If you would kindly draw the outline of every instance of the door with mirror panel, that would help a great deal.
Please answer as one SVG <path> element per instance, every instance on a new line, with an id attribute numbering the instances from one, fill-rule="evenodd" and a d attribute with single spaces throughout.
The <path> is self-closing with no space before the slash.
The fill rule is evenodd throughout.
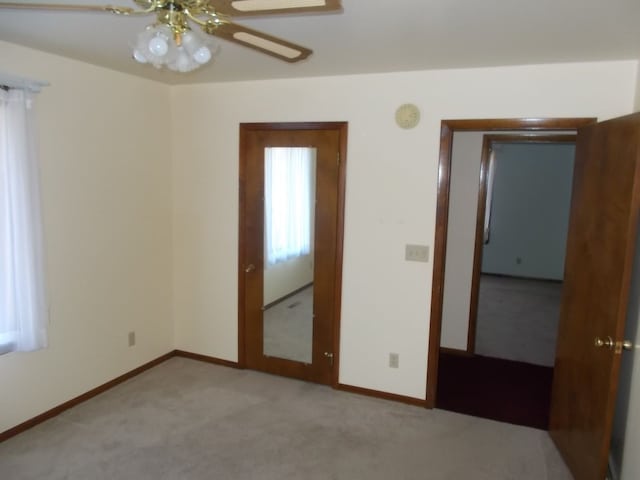
<path id="1" fill-rule="evenodd" d="M 326 384 L 336 383 L 337 344 L 341 280 L 343 206 L 344 202 L 344 151 L 346 143 L 346 123 L 304 123 L 300 124 L 241 124 L 240 186 L 239 330 L 241 363 L 249 368 Z"/>

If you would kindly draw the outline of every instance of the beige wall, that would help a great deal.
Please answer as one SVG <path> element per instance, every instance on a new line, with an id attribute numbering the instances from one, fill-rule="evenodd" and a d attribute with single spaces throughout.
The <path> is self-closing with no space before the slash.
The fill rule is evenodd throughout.
<path id="1" fill-rule="evenodd" d="M 342 383 L 418 398 L 425 397 L 432 263 L 404 262 L 405 243 L 433 245 L 440 121 L 455 118 L 594 116 L 607 119 L 631 112 L 636 88 L 637 61 L 418 72 L 181 86 L 172 88 L 174 168 L 173 183 L 174 203 L 174 314 L 177 348 L 237 361 L 238 124 L 242 122 L 281 121 L 349 121 L 347 170 L 340 375 Z M 417 104 L 423 113 L 419 127 L 403 131 L 394 125 L 394 110 L 405 101 Z M 388 352 L 400 353 L 400 369 L 388 369 Z"/>
<path id="2" fill-rule="evenodd" d="M 2 383 L 0 398 L 0 432 L 24 421 L 170 351 L 173 347 L 171 312 L 170 122 L 169 90 L 166 86 L 43 53 L 0 42 L 0 55 L 3 71 L 49 81 L 52 85 L 45 88 L 37 99 L 37 107 L 44 216 L 45 249 L 50 301 L 50 347 L 34 353 L 17 353 L 0 356 L 0 376 Z M 137 332 L 137 346 L 127 347 L 128 331 Z"/>

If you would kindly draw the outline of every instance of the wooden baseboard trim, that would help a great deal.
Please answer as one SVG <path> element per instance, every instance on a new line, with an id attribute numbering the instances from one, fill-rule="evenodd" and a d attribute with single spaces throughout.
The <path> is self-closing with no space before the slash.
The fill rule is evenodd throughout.
<path id="1" fill-rule="evenodd" d="M 114 387 L 119 384 L 136 376 L 145 371 L 162 363 L 176 355 L 176 351 L 172 351 L 155 359 L 91 390 L 59 405 L 20 424 L 5 431 L 0 433 L 0 443 L 39 424 L 56 416 L 69 409 L 94 397 Z"/>
<path id="2" fill-rule="evenodd" d="M 239 363 L 231 361 L 205 355 L 199 354 L 194 353 L 181 350 L 174 350 L 174 356 L 182 357 L 190 359 L 229 367 L 238 369 L 242 368 Z"/>
<path id="3" fill-rule="evenodd" d="M 426 400 L 395 394 L 359 387 L 338 383 L 335 389 L 351 393 L 359 394 L 387 400 L 395 401 L 416 406 L 427 407 L 427 403 Z"/>

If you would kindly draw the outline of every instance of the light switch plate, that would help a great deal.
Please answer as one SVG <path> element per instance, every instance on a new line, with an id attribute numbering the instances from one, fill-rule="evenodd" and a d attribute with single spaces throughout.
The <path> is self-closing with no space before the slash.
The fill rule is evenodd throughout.
<path id="1" fill-rule="evenodd" d="M 429 262 L 429 247 L 426 245 L 415 245 L 407 244 L 405 248 L 405 261 L 425 262 Z"/>
<path id="2" fill-rule="evenodd" d="M 389 353 L 389 367 L 392 368 L 399 368 L 399 354 L 397 353 Z"/>

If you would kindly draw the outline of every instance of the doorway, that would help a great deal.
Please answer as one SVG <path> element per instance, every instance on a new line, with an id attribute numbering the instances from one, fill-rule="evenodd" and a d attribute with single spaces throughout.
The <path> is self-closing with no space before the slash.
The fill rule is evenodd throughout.
<path id="1" fill-rule="evenodd" d="M 443 299 L 444 294 L 446 253 L 449 221 L 449 204 L 450 196 L 453 138 L 454 132 L 474 131 L 479 132 L 514 132 L 521 135 L 532 134 L 543 131 L 556 132 L 575 132 L 579 127 L 593 123 L 596 119 L 586 118 L 577 118 L 573 119 L 515 119 L 493 120 L 443 120 L 441 130 L 441 140 L 439 166 L 436 230 L 434 246 L 434 265 L 431 312 L 427 385 L 427 406 L 433 409 L 436 405 L 438 382 L 438 373 L 442 327 Z"/>
<path id="2" fill-rule="evenodd" d="M 240 363 L 244 367 L 323 384 L 336 385 L 338 356 L 347 124 L 343 122 L 326 123 L 292 123 L 240 124 L 240 220 L 239 243 L 239 341 Z"/>
<path id="3" fill-rule="evenodd" d="M 550 394 L 559 316 L 575 148 L 575 135 L 540 132 L 524 135 L 477 132 L 456 132 L 454 138 L 449 216 L 449 241 L 447 246 L 438 394 L 436 406 L 442 409 L 523 425 L 546 429 L 548 425 Z"/>

